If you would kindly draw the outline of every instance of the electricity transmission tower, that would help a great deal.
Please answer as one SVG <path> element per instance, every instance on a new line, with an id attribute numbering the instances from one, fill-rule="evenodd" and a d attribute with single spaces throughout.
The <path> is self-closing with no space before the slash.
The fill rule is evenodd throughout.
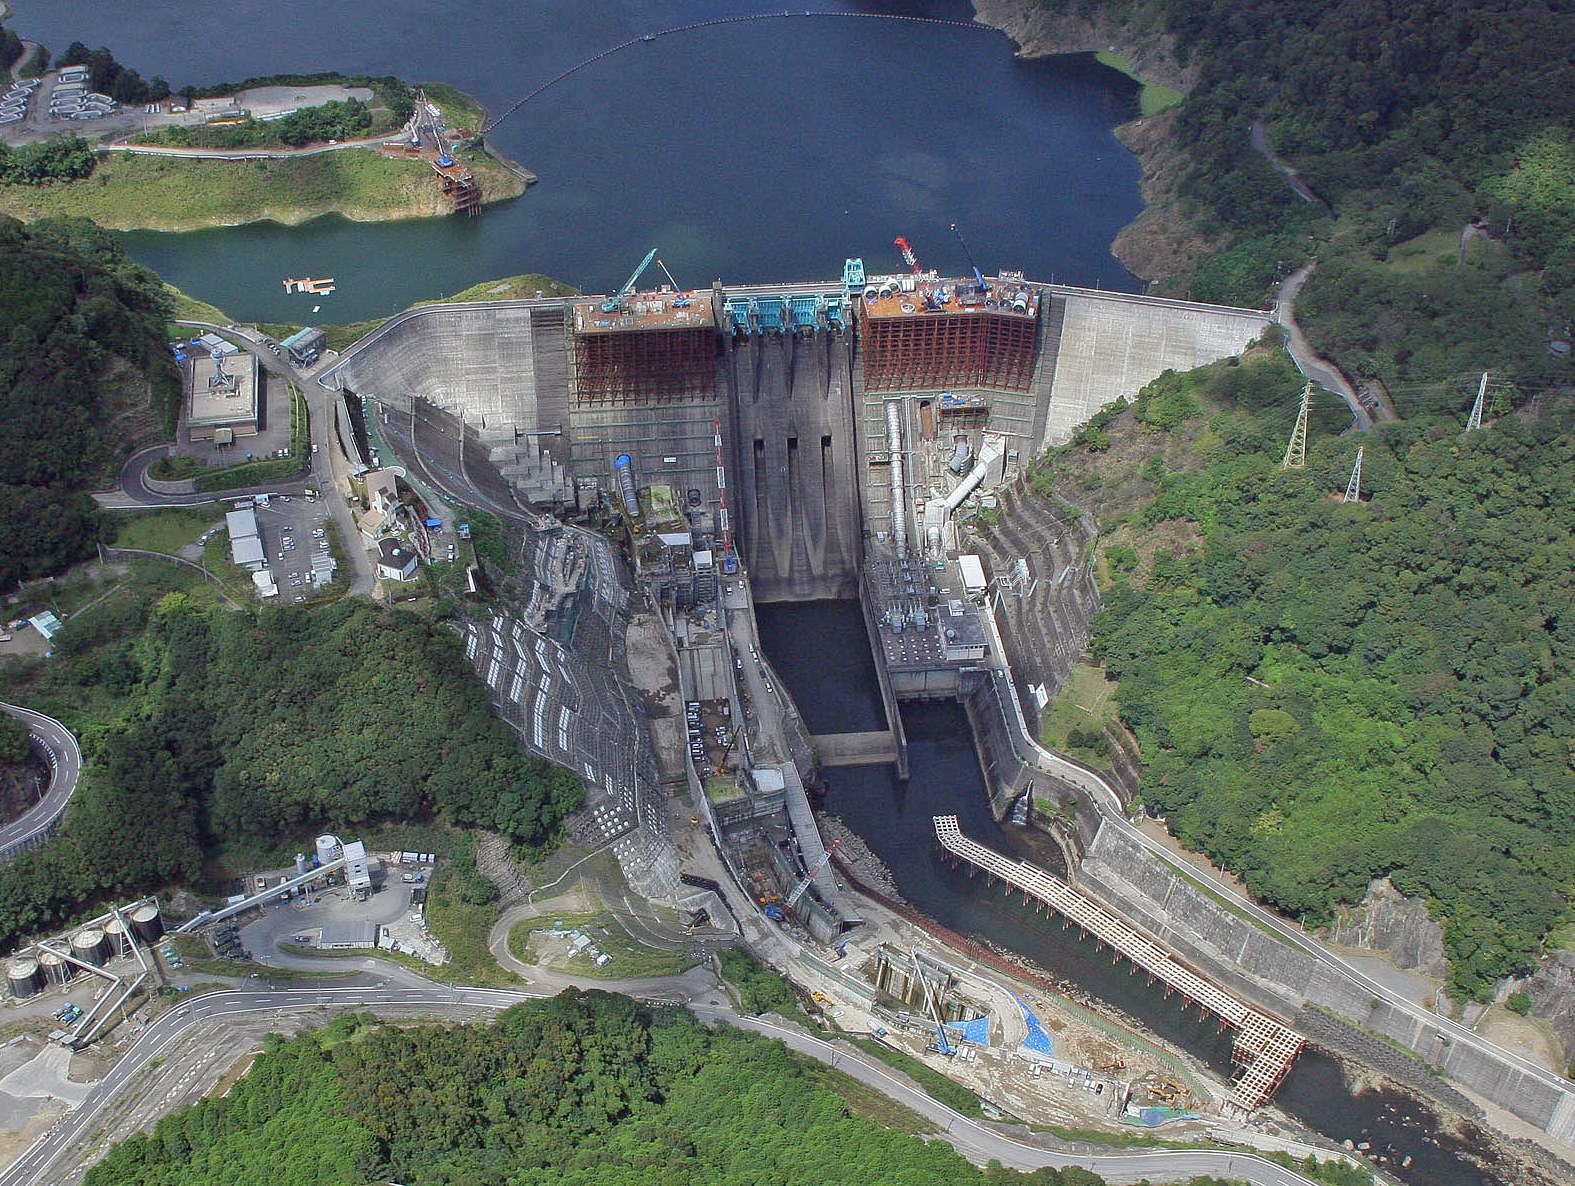
<path id="1" fill-rule="evenodd" d="M 1485 399 L 1489 377 L 1488 372 L 1484 371 L 1481 377 L 1479 388 L 1468 417 L 1468 422 L 1464 431 L 1468 433 L 1482 427 Z"/>
<path id="2" fill-rule="evenodd" d="M 1310 381 L 1305 384 L 1296 421 L 1282 463 L 1282 468 L 1302 468 L 1305 464 L 1309 411 L 1313 385 Z"/>
<path id="3" fill-rule="evenodd" d="M 1361 474 L 1363 455 L 1363 448 L 1359 447 L 1356 456 L 1355 464 L 1347 486 L 1343 501 L 1347 503 L 1360 501 Z"/>

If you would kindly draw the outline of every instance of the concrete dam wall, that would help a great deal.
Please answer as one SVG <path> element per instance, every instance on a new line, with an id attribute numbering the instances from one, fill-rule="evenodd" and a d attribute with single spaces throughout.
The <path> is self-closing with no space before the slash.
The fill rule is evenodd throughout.
<path id="1" fill-rule="evenodd" d="M 617 496 L 613 460 L 628 453 L 639 486 L 670 486 L 714 544 L 731 533 L 758 600 L 847 596 L 856 590 L 869 536 L 895 535 L 895 514 L 918 553 L 929 545 L 917 507 L 946 499 L 967 472 L 947 474 L 947 457 L 994 458 L 980 494 L 1018 475 L 1034 452 L 1065 439 L 1103 405 L 1132 394 L 1167 368 L 1187 368 L 1240 352 L 1270 322 L 1267 313 L 1039 284 L 1008 275 L 979 290 L 972 282 L 926 277 L 865 278 L 852 260 L 842 282 L 651 293 L 425 306 L 396 316 L 353 345 L 318 380 L 408 411 L 422 404 L 457 419 L 524 500 L 587 507 Z M 899 406 L 903 440 L 895 456 L 888 440 L 888 404 Z M 895 461 L 906 497 L 893 501 Z"/>

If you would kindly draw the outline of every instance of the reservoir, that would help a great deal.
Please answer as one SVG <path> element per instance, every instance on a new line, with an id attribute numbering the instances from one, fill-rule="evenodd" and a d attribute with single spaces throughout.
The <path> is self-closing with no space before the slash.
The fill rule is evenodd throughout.
<path id="1" fill-rule="evenodd" d="M 924 266 L 966 275 L 967 259 L 949 224 L 956 221 L 985 272 L 1017 268 L 1036 278 L 1131 291 L 1141 286 L 1108 252 L 1113 236 L 1141 210 L 1138 162 L 1114 139 L 1114 126 L 1137 115 L 1137 84 L 1085 56 L 1019 61 L 1007 36 L 993 30 L 885 18 L 906 13 L 969 22 L 972 8 L 963 0 L 891 5 L 814 1 L 821 16 L 783 18 L 780 5 L 688 0 L 635 3 L 589 0 L 569 8 L 495 0 L 393 0 L 325 8 L 311 0 L 222 0 L 198 10 L 175 0 L 82 0 L 68 5 L 16 0 L 14 27 L 60 51 L 73 40 L 109 47 L 121 62 L 180 87 L 285 72 L 336 70 L 450 82 L 475 95 L 495 114 L 558 73 L 632 37 L 636 43 L 556 84 L 498 126 L 489 143 L 542 178 L 523 198 L 463 217 L 362 225 L 328 217 L 294 229 L 267 223 L 182 234 L 132 233 L 125 239 L 132 253 L 172 283 L 241 319 L 302 323 L 314 302 L 283 294 L 281 277 L 334 275 L 339 286 L 313 320 L 338 324 L 384 314 L 500 276 L 537 271 L 590 291 L 612 291 L 653 245 L 682 286 L 839 277 L 844 257 L 863 256 L 873 271 L 903 271 L 893 238 L 908 236 Z M 774 16 L 639 41 L 646 32 L 774 9 Z"/>

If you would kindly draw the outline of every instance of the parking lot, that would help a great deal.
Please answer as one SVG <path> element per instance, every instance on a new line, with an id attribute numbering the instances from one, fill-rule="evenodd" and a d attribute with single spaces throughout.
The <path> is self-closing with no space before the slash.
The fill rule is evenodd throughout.
<path id="1" fill-rule="evenodd" d="M 703 777 L 724 767 L 726 758 L 733 747 L 733 725 L 730 703 L 724 699 L 685 702 L 685 714 L 690 756 Z"/>
<path id="2" fill-rule="evenodd" d="M 329 588 L 326 580 L 320 586 L 314 582 L 313 563 L 321 567 L 333 558 L 329 534 L 335 532 L 327 506 L 322 500 L 285 495 L 271 497 L 267 506 L 259 505 L 254 507 L 268 567 L 272 570 L 282 603 L 299 603 Z"/>

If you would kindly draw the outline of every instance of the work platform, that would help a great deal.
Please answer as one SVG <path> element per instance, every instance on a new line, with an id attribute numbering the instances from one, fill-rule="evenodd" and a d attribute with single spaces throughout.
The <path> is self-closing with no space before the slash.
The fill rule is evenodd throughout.
<path id="1" fill-rule="evenodd" d="M 956 815 L 933 817 L 937 839 L 944 850 L 1040 900 L 1166 986 L 1215 1015 L 1236 1030 L 1232 1058 L 1244 1067 L 1226 1103 L 1227 1110 L 1244 1116 L 1260 1108 L 1286 1076 L 1306 1042 L 1300 1034 L 1267 1015 L 1239 1001 L 1177 961 L 1170 952 L 1073 887 L 1026 862 L 1012 860 L 962 835 Z"/>

